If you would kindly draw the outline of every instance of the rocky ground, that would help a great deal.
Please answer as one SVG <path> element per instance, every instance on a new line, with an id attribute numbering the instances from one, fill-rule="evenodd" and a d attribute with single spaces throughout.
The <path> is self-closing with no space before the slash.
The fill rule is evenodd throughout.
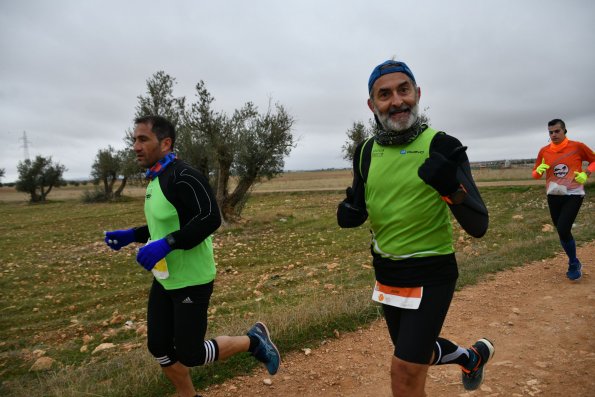
<path id="1" fill-rule="evenodd" d="M 584 265 L 583 279 L 571 283 L 565 276 L 567 258 L 561 254 L 554 258 L 533 263 L 492 276 L 486 281 L 456 293 L 442 335 L 463 344 L 470 345 L 478 338 L 487 337 L 495 343 L 496 354 L 487 367 L 485 381 L 480 390 L 466 393 L 460 382 L 460 371 L 457 366 L 431 367 L 426 388 L 428 396 L 595 396 L 595 284 L 591 270 L 595 263 L 595 242 L 577 250 Z M 390 396 L 389 369 L 392 347 L 383 321 L 378 321 L 367 328 L 326 341 L 319 346 L 309 346 L 302 351 L 285 355 L 279 373 L 271 378 L 263 368 L 250 376 L 240 377 L 200 392 L 205 397 L 274 396 L 325 397 Z"/>

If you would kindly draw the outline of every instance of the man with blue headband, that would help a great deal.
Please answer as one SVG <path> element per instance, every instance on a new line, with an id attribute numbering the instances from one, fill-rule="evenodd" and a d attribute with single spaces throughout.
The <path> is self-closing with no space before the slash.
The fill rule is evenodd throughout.
<path id="1" fill-rule="evenodd" d="M 459 364 L 462 369 L 462 380 L 465 390 L 476 390 L 483 381 L 485 365 L 494 354 L 494 345 L 487 339 L 481 338 L 468 349 L 439 336 L 455 290 L 458 271 L 454 250 L 452 225 L 449 214 L 449 209 L 465 231 L 475 237 L 482 237 L 488 229 L 488 212 L 472 177 L 466 149 L 459 140 L 424 123 L 419 113 L 420 89 L 410 68 L 403 62 L 389 60 L 373 68 L 368 84 L 368 106 L 374 114 L 377 124 L 375 135 L 357 146 L 354 156 L 354 178 L 352 186 L 347 189 L 347 198 L 339 205 L 337 217 L 340 227 L 357 227 L 369 219 L 372 236 L 371 247 L 376 281 L 372 299 L 381 303 L 394 349 L 391 366 L 391 387 L 394 396 L 425 396 L 425 382 L 430 365 Z"/>

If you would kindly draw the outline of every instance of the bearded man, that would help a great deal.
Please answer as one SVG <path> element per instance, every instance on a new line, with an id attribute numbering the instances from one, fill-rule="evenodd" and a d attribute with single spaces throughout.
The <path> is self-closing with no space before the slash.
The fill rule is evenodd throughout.
<path id="1" fill-rule="evenodd" d="M 375 116 L 377 127 L 375 135 L 357 146 L 354 156 L 354 178 L 352 186 L 347 189 L 347 198 L 338 205 L 337 217 L 340 227 L 357 227 L 369 219 L 372 238 L 371 245 L 376 282 L 372 299 L 381 303 L 394 350 L 391 365 L 391 388 L 394 396 L 425 397 L 425 382 L 430 365 L 459 364 L 462 369 L 462 382 L 466 390 L 476 390 L 483 381 L 485 365 L 495 353 L 493 343 L 483 337 L 466 349 L 440 335 L 454 292 L 458 274 L 449 209 L 466 232 L 475 237 L 484 236 L 488 225 L 488 211 L 473 180 L 465 148 L 458 139 L 422 123 L 418 109 L 421 92 L 410 68 L 403 62 L 389 60 L 374 68 L 368 82 L 368 106 Z"/>

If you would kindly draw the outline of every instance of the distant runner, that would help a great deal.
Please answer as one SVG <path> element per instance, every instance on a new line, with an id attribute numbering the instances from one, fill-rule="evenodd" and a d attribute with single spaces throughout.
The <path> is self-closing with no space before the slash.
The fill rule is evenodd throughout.
<path id="1" fill-rule="evenodd" d="M 133 242 L 147 243 L 138 252 L 136 260 L 146 271 L 153 271 L 154 277 L 149 297 L 147 314 L 148 330 L 148 348 L 181 397 L 197 397 L 190 374 L 189 367 L 199 366 L 225 359 L 237 353 L 249 351 L 258 360 L 264 363 L 270 374 L 276 374 L 280 364 L 280 354 L 270 338 L 269 332 L 263 323 L 258 322 L 243 336 L 218 336 L 210 340 L 204 340 L 207 328 L 207 312 L 216 274 L 211 235 L 221 224 L 220 213 L 213 193 L 206 178 L 196 170 L 177 158 L 173 151 L 176 134 L 174 127 L 168 120 L 158 116 L 148 116 L 135 119 L 134 148 L 139 165 L 148 168 L 146 175 L 149 180 L 145 200 L 145 214 L 147 225 L 131 229 L 106 232 L 105 243 L 115 251 Z"/>
<path id="2" fill-rule="evenodd" d="M 454 250 L 449 209 L 468 233 L 475 237 L 484 236 L 488 226 L 488 213 L 472 177 L 466 150 L 459 140 L 443 132 L 436 131 L 420 121 L 418 110 L 420 91 L 412 72 L 405 63 L 389 60 L 374 68 L 368 82 L 368 106 L 375 116 L 378 128 L 375 136 L 356 147 L 353 169 L 354 180 L 337 212 L 340 227 L 357 227 L 369 218 L 372 234 L 371 248 L 376 279 L 373 299 L 381 303 L 394 347 L 391 369 L 391 388 L 394 396 L 425 397 L 425 382 L 430 365 L 457 364 L 462 368 L 462 382 L 466 390 L 476 390 L 483 381 L 485 365 L 494 354 L 494 346 L 488 339 L 480 339 L 470 348 L 465 348 L 439 336 L 454 293 L 458 272 Z"/>
<path id="3" fill-rule="evenodd" d="M 532 174 L 533 178 L 540 179 L 545 171 L 546 175 L 546 194 L 551 217 L 559 236 L 560 242 L 568 257 L 568 269 L 566 274 L 569 280 L 579 280 L 582 276 L 582 265 L 576 255 L 576 243 L 571 231 L 572 226 L 579 212 L 585 194 L 584 185 L 590 175 L 595 169 L 595 153 L 584 143 L 569 140 L 566 136 L 567 132 L 564 121 L 560 119 L 554 119 L 548 122 L 548 127 L 551 143 L 541 148 L 537 156 Z M 584 171 L 582 165 L 583 161 L 587 161 L 589 164 Z"/>

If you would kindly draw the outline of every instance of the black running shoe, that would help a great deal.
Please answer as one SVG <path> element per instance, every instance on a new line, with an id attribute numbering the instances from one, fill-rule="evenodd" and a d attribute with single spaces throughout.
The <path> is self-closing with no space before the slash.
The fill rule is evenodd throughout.
<path id="1" fill-rule="evenodd" d="M 479 388 L 483 381 L 484 369 L 485 364 L 493 357 L 495 350 L 493 344 L 487 339 L 484 338 L 479 340 L 470 348 L 476 355 L 476 361 L 471 370 L 462 366 L 462 381 L 463 385 L 466 390 L 475 390 Z"/>

